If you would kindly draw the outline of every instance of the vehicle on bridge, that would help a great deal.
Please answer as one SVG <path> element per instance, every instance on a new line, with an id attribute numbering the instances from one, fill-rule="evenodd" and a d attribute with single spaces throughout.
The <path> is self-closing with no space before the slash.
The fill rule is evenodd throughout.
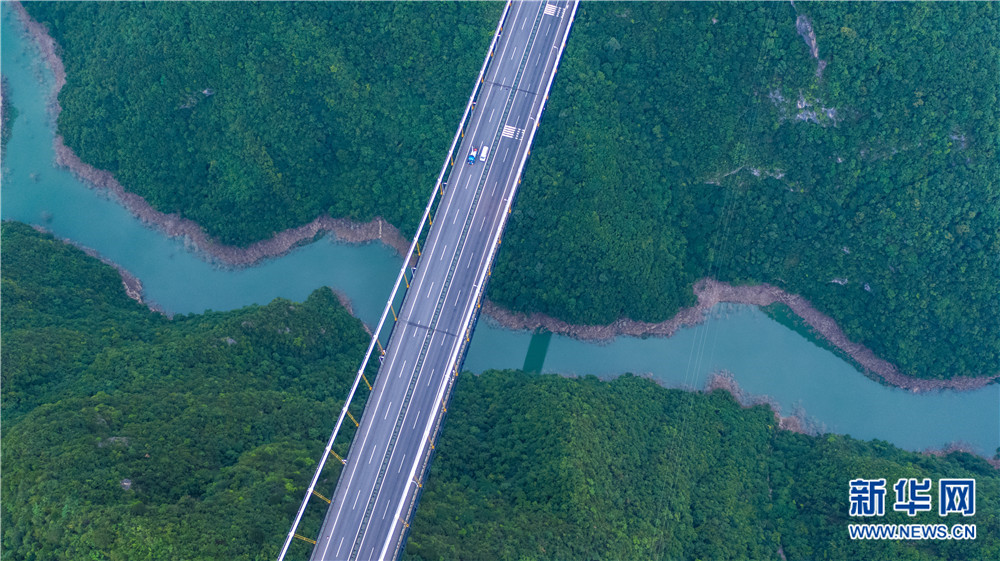
<path id="1" fill-rule="evenodd" d="M 467 161 L 469 165 L 473 165 L 475 163 L 477 154 L 478 154 L 478 151 L 474 146 L 471 150 Z"/>
<path id="2" fill-rule="evenodd" d="M 485 162 L 487 159 L 489 149 L 489 145 L 483 145 L 483 146 L 480 153 L 480 161 Z"/>

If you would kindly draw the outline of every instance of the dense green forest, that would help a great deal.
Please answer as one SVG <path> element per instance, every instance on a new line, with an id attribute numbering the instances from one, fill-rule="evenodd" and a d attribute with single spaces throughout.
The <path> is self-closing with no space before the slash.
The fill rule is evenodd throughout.
<path id="1" fill-rule="evenodd" d="M 25 7 L 32 16 L 47 26 L 61 48 L 68 79 L 60 94 L 59 133 L 84 162 L 111 171 L 127 190 L 140 194 L 157 209 L 191 218 L 224 243 L 245 245 L 324 215 L 369 220 L 378 214 L 407 231 L 415 229 L 502 9 L 501 3 L 260 2 L 218 3 L 185 2 L 129 3 L 26 2 Z"/>
<path id="2" fill-rule="evenodd" d="M 609 323 L 621 317 L 660 322 L 694 301 L 691 284 L 705 275 L 740 284 L 770 283 L 805 297 L 836 320 L 849 336 L 912 375 L 929 378 L 994 374 L 1000 371 L 1000 127 L 1000 7 L 995 3 L 751 3 L 695 4 L 667 3 L 582 3 L 536 142 L 490 288 L 490 298 L 516 311 L 545 313 L 573 323 Z M 810 26 L 816 40 L 818 60 L 810 52 Z"/>
<path id="3" fill-rule="evenodd" d="M 116 270 L 22 224 L 3 223 L 2 299 L 3 517 L 3 559 L 66 560 L 273 559 L 297 507 L 368 342 L 360 322 L 347 313 L 328 289 L 318 289 L 302 304 L 282 300 L 229 312 L 166 318 L 127 298 Z M 318 527 L 324 509 L 316 507 L 305 524 Z M 340 465 L 331 461 L 326 485 L 332 487 Z M 349 429 L 338 446 L 345 451 Z M 363 397 L 354 405 L 359 415 Z"/>
<path id="4" fill-rule="evenodd" d="M 583 3 L 549 102 L 489 296 L 515 311 L 539 311 L 575 323 L 608 323 L 622 317 L 658 322 L 693 302 L 692 282 L 707 275 L 741 284 L 770 283 L 804 296 L 838 321 L 847 334 L 912 375 L 929 378 L 994 374 L 1000 369 L 1000 157 L 997 152 L 1000 73 L 1000 8 L 994 3 L 805 3 L 666 3 Z M 236 4 L 27 3 L 30 14 L 47 24 L 61 47 L 68 73 L 59 125 L 71 148 L 161 209 L 194 219 L 222 241 L 243 245 L 325 213 L 362 220 L 378 215 L 411 232 L 500 8 L 498 4 L 267 3 Z"/>
<path id="5" fill-rule="evenodd" d="M 164 318 L 126 297 L 116 270 L 20 223 L 2 224 L 2 405 L 3 409 L 2 550 L 3 559 L 50 560 L 274 559 L 367 340 L 359 322 L 346 313 L 327 289 L 318 289 L 302 304 L 282 300 L 229 312 Z M 839 436 L 812 437 L 776 430 L 772 413 L 762 406 L 744 410 L 726 393 L 700 394 L 663 389 L 648 380 L 627 376 L 612 382 L 506 372 L 461 377 L 410 535 L 407 557 L 430 559 L 531 559 L 776 558 L 780 548 L 788 559 L 985 559 L 1000 556 L 1000 476 L 981 459 L 960 452 L 940 459 L 902 451 L 882 442 L 862 442 Z M 960 520 L 979 525 L 976 542 L 852 542 L 847 539 L 847 484 L 852 477 L 976 477 L 977 516 Z M 314 500 L 302 532 L 313 536 L 326 504 Z M 332 492 L 336 464 L 320 486 Z M 295 558 L 307 557 L 306 545 L 296 541 Z M 889 513 L 885 522 L 911 521 Z"/>
<path id="6" fill-rule="evenodd" d="M 573 379 L 511 371 L 495 371 L 460 379 L 411 531 L 406 552 L 411 559 L 501 559 L 715 559 L 779 559 L 797 559 L 864 560 L 927 559 L 957 560 L 996 559 L 1000 552 L 1000 473 L 981 459 L 965 454 L 929 457 L 899 450 L 882 441 L 865 442 L 834 435 L 813 437 L 776 429 L 773 413 L 763 405 L 743 410 L 728 392 L 706 394 L 664 389 L 648 379 L 626 376 L 607 383 L 592 377 Z M 848 483 L 853 478 L 885 478 L 893 483 L 900 477 L 954 477 L 960 475 L 977 479 L 977 515 L 961 520 L 978 524 L 976 542 L 878 542 L 849 540 L 847 525 L 860 520 L 849 516 Z M 940 523 L 938 514 L 910 516 L 892 511 L 893 494 L 890 488 L 883 523 Z M 945 522 L 961 522 L 953 515 Z"/>

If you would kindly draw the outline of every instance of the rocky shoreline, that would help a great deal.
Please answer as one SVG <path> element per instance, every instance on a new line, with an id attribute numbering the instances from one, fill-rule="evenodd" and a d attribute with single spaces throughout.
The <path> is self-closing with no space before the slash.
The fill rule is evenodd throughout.
<path id="1" fill-rule="evenodd" d="M 789 416 L 782 416 L 780 406 L 774 399 L 767 396 L 756 396 L 748 394 L 741 388 L 731 372 L 724 370 L 710 374 L 703 392 L 708 393 L 718 389 L 729 392 L 742 407 L 752 407 L 758 405 L 765 405 L 771 408 L 780 429 L 808 435 L 815 436 L 824 432 L 821 428 L 810 422 L 804 411 L 797 411 Z"/>
<path id="2" fill-rule="evenodd" d="M 763 307 L 776 303 L 785 304 L 823 338 L 848 355 L 867 372 L 888 384 L 915 392 L 935 391 L 947 389 L 961 391 L 974 390 L 995 382 L 1000 375 L 977 377 L 958 377 L 946 380 L 932 380 L 913 377 L 902 373 L 892 364 L 876 356 L 870 349 L 849 339 L 832 318 L 818 311 L 804 298 L 768 284 L 749 286 L 735 286 L 706 277 L 695 283 L 693 290 L 699 301 L 695 305 L 681 310 L 669 320 L 653 324 L 624 318 L 607 325 L 593 326 L 572 325 L 539 313 L 527 315 L 506 310 L 489 301 L 484 306 L 484 311 L 505 328 L 529 330 L 542 329 L 584 340 L 594 341 L 609 340 L 619 335 L 671 337 L 679 328 L 694 326 L 704 322 L 710 309 L 720 303 L 737 303 Z"/>
<path id="3" fill-rule="evenodd" d="M 90 257 L 97 259 L 103 263 L 112 267 L 119 273 L 127 296 L 140 303 L 148 306 L 151 310 L 163 313 L 163 311 L 159 309 L 153 304 L 145 302 L 142 297 L 143 287 L 141 280 L 122 266 L 103 256 L 93 249 L 82 245 L 69 238 L 54 236 L 60 241 L 79 249 Z M 35 225 L 30 226 L 40 233 L 55 235 L 42 227 Z"/>
<path id="4" fill-rule="evenodd" d="M 782 416 L 781 408 L 774 399 L 768 396 L 750 395 L 742 389 L 731 372 L 724 370 L 710 374 L 703 393 L 710 393 L 715 390 L 723 390 L 729 392 L 740 405 L 747 408 L 759 405 L 765 405 L 771 408 L 780 429 L 812 436 L 818 436 L 827 432 L 823 427 L 818 425 L 808 417 L 805 411 L 800 409 L 792 412 L 790 416 Z M 975 447 L 967 443 L 961 442 L 953 442 L 939 449 L 928 448 L 920 453 L 926 456 L 934 456 L 943 457 L 955 452 L 964 452 L 984 459 L 993 467 L 1000 470 L 1000 459 L 988 458 L 975 451 Z"/>
<path id="5" fill-rule="evenodd" d="M 124 207 L 144 222 L 161 230 L 169 237 L 184 237 L 189 244 L 208 255 L 219 264 L 238 267 L 249 266 L 271 257 L 281 256 L 302 243 L 306 243 L 327 232 L 332 232 L 338 239 L 350 243 L 361 243 L 378 240 L 395 249 L 402 256 L 409 250 L 410 241 L 403 237 L 398 230 L 379 217 L 365 223 L 322 216 L 307 224 L 278 233 L 272 238 L 257 242 L 245 248 L 224 245 L 209 237 L 198 224 L 177 214 L 169 214 L 158 211 L 140 196 L 129 192 L 108 172 L 85 163 L 65 144 L 62 136 L 55 133 L 54 144 L 57 164 L 68 169 L 85 183 L 101 189 L 117 198 Z M 57 46 L 45 27 L 32 19 L 19 2 L 13 2 L 13 7 L 38 47 L 42 56 L 54 75 L 54 84 L 48 105 L 53 122 L 57 121 L 61 108 L 58 101 L 59 92 L 66 82 L 65 68 L 57 52 Z"/>
<path id="6" fill-rule="evenodd" d="M 681 327 L 693 326 L 705 321 L 708 310 L 722 302 L 766 306 L 778 302 L 788 306 L 821 336 L 848 355 L 868 372 L 889 384 L 916 392 L 948 389 L 962 391 L 978 389 L 996 381 L 1000 376 L 960 377 L 947 380 L 927 380 L 908 376 L 861 344 L 850 341 L 833 319 L 817 310 L 803 298 L 767 284 L 755 286 L 733 286 L 706 277 L 693 286 L 699 303 L 681 310 L 673 317 L 657 324 L 624 319 L 602 326 L 573 325 L 539 313 L 528 315 L 508 311 L 487 300 L 483 311 L 503 327 L 529 330 L 543 328 L 552 332 L 590 341 L 609 340 L 620 335 L 670 337 Z M 166 214 L 155 209 L 139 195 L 127 192 L 111 173 L 86 164 L 65 144 L 62 137 L 56 133 L 54 140 L 57 164 L 65 167 L 85 182 L 112 194 L 133 214 L 171 237 L 183 237 L 187 243 L 220 264 L 233 267 L 247 267 L 268 258 L 277 257 L 330 231 L 340 240 L 350 243 L 380 241 L 404 256 L 410 244 L 397 229 L 380 217 L 364 224 L 347 219 L 322 216 L 307 224 L 278 233 L 273 237 L 243 248 L 221 244 L 209 237 L 197 223 L 176 214 Z M 65 81 L 65 70 L 54 41 L 43 26 L 32 19 L 18 1 L 11 4 L 23 21 L 56 79 L 49 104 L 53 122 L 61 110 L 57 97 Z M 141 302 L 141 282 L 124 269 L 112 263 L 122 274 L 123 281 L 130 296 Z"/>

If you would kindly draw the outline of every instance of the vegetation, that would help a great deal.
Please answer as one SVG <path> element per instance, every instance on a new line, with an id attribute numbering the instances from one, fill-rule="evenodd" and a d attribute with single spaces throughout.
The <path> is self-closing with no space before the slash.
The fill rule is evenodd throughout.
<path id="1" fill-rule="evenodd" d="M 841 436 L 812 437 L 777 429 L 772 411 L 764 406 L 742 409 L 729 394 L 720 390 L 707 395 L 665 389 L 646 379 L 627 376 L 608 383 L 594 378 L 570 379 L 508 371 L 461 377 L 412 528 L 406 551 L 408 559 L 618 559 L 865 559 L 869 560 L 920 559 L 965 560 L 998 558 L 1000 545 L 995 529 L 1000 528 L 1000 474 L 983 460 L 963 453 L 941 458 L 901 451 L 884 442 L 863 442 Z M 892 510 L 894 493 L 890 487 L 884 517 L 873 520 L 880 523 L 977 523 L 976 541 L 852 541 L 847 524 L 874 521 L 849 517 L 848 489 L 851 478 L 884 478 L 893 483 L 899 478 L 976 477 L 977 515 L 970 518 L 922 513 L 913 518 Z"/>
<path id="2" fill-rule="evenodd" d="M 692 282 L 707 275 L 739 284 L 770 283 L 803 296 L 838 322 L 847 335 L 912 375 L 928 378 L 995 374 L 1000 368 L 1000 165 L 998 154 L 1000 63 L 1000 6 L 986 3 L 950 4 L 693 4 L 688 3 L 582 4 L 550 99 L 490 287 L 490 297 L 503 306 L 522 312 L 542 312 L 573 323 L 607 324 L 621 317 L 660 322 L 694 301 Z M 811 56 L 810 32 L 815 35 L 818 59 Z"/>
<path id="3" fill-rule="evenodd" d="M 2 545 L 5 559 L 273 559 L 304 491 L 368 340 L 359 322 L 343 309 L 328 289 L 319 289 L 300 305 L 283 300 L 230 312 L 165 318 L 126 297 L 118 273 L 112 268 L 22 224 L 4 222 L 2 295 L 3 519 Z M 324 509 L 312 509 L 305 530 L 317 527 Z M 340 467 L 333 461 L 324 484 L 332 487 Z"/>
<path id="4" fill-rule="evenodd" d="M 59 96 L 62 111 L 57 125 L 67 144 L 88 164 L 111 171 L 127 190 L 140 194 L 159 210 L 193 219 L 225 244 L 247 245 L 325 214 L 366 221 L 379 214 L 406 231 L 415 229 L 503 6 L 499 3 L 367 3 L 363 2 L 195 3 L 25 3 L 28 13 L 47 26 L 61 48 L 68 79 Z"/>
<path id="5" fill-rule="evenodd" d="M 115 269 L 21 223 L 2 224 L 3 435 L 2 550 L 5 559 L 53 560 L 273 559 L 304 490 L 366 340 L 365 332 L 324 288 L 299 305 L 283 300 L 230 312 L 165 318 L 126 298 Z M 981 459 L 959 453 L 941 459 L 903 452 L 881 442 L 867 443 L 836 436 L 816 438 L 776 430 L 772 413 L 763 407 L 742 409 L 725 392 L 705 395 L 663 389 L 646 380 L 626 377 L 610 383 L 508 372 L 461 377 L 410 537 L 408 555 L 417 559 L 774 558 L 780 546 L 789 559 L 982 559 L 998 557 L 1000 476 Z M 846 484 L 851 477 L 977 477 L 977 516 L 980 535 L 975 542 L 863 543 L 847 540 Z M 300 533 L 315 535 L 326 504 L 315 500 Z M 334 462 L 321 487 L 332 488 L 340 465 Z M 296 541 L 295 559 L 307 556 L 307 545 Z"/>
<path id="6" fill-rule="evenodd" d="M 995 374 L 1000 364 L 1000 160 L 997 155 L 1000 71 L 1000 7 L 992 3 L 904 4 L 594 3 L 581 6 L 491 287 L 490 298 L 515 311 L 539 311 L 573 323 L 609 323 L 620 318 L 662 321 L 693 301 L 692 283 L 705 275 L 740 284 L 770 283 L 806 297 L 857 340 L 912 375 L 928 378 Z M 161 210 L 192 218 L 224 242 L 244 245 L 325 214 L 366 220 L 378 215 L 411 232 L 500 9 L 498 4 L 265 3 L 239 4 L 27 3 L 28 12 L 47 25 L 62 48 L 69 80 L 61 93 L 60 132 L 84 161 L 113 172 L 122 183 Z"/>
<path id="7" fill-rule="evenodd" d="M 827 340 L 814 328 L 807 323 L 788 306 L 779 302 L 760 308 L 763 313 L 773 320 L 797 333 L 815 345 L 831 352 L 858 368 L 863 368 L 846 352 L 840 349 Z"/>

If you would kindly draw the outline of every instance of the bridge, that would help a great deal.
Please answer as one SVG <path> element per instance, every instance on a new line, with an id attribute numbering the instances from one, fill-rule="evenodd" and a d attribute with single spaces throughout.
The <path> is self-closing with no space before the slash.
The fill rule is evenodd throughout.
<path id="1" fill-rule="evenodd" d="M 454 384 L 474 328 L 480 304 L 533 140 L 577 7 L 576 0 L 507 3 L 434 189 L 363 362 L 278 558 L 283 560 L 294 537 L 314 543 L 311 561 L 393 559 L 400 555 Z M 322 497 L 330 503 L 323 525 L 315 539 L 297 533 L 298 524 L 312 496 Z M 326 461 L 332 457 L 344 464 L 333 496 L 327 500 L 316 488 Z M 346 416 L 357 428 L 347 456 L 337 456 L 333 445 Z M 371 391 L 359 421 L 347 410 L 362 381 Z M 373 352 L 381 362 L 373 387 L 364 373 Z M 384 348 L 379 336 L 386 325 L 392 330 Z"/>

